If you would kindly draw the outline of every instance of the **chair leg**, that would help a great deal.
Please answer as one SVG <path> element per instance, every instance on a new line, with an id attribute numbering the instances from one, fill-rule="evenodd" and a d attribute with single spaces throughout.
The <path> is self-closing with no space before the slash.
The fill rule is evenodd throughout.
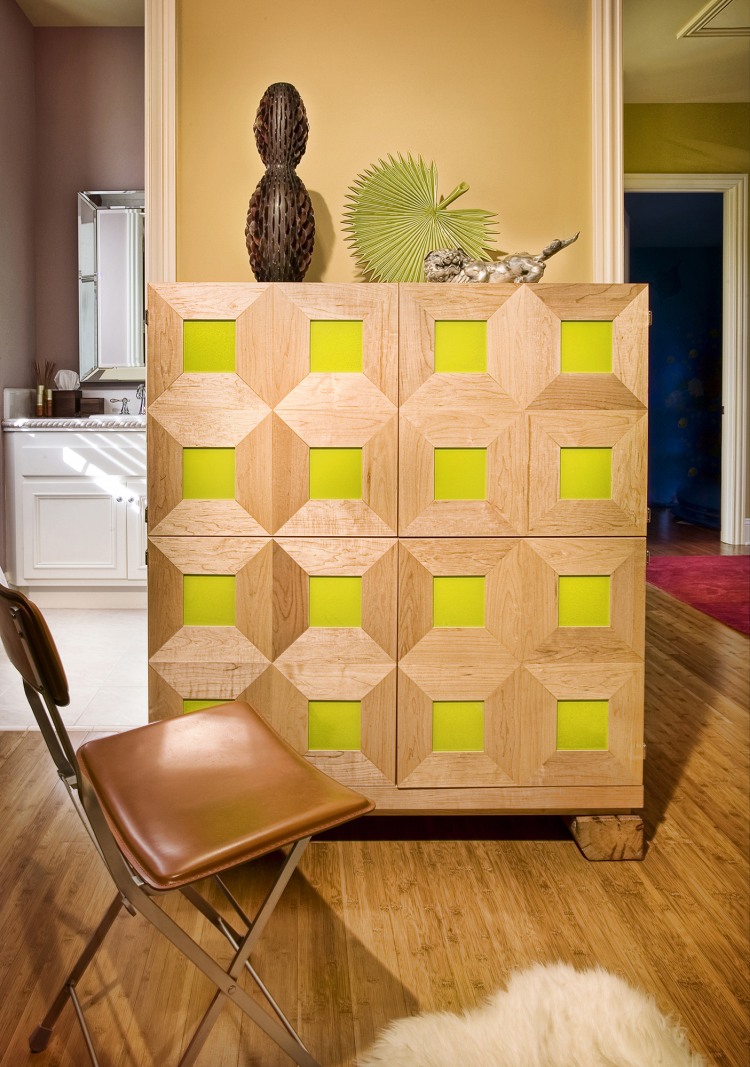
<path id="1" fill-rule="evenodd" d="M 53 1031 L 54 1025 L 69 998 L 76 1004 L 75 987 L 82 977 L 124 904 L 123 898 L 119 893 L 112 902 L 63 984 L 40 1025 L 35 1028 L 29 1038 L 29 1047 L 32 1054 L 46 1050 Z M 93 1063 L 97 1063 L 90 1041 L 85 1023 L 78 1008 L 76 1013 L 81 1023 Z"/>
<path id="2" fill-rule="evenodd" d="M 285 1041 L 281 1046 L 296 1063 L 312 1065 L 316 1063 L 309 1054 L 295 1030 L 249 963 L 249 956 L 297 866 L 311 838 L 305 838 L 295 843 L 287 855 L 274 883 L 250 924 L 247 935 L 236 944 L 230 936 L 236 950 L 236 954 L 226 974 L 236 980 L 244 968 L 248 969 L 272 1008 L 280 1020 L 286 1032 Z M 214 997 L 196 1030 L 180 1062 L 178 1067 L 192 1067 L 224 1005 L 225 997 L 220 990 Z M 287 1043 L 289 1039 L 295 1042 L 297 1049 Z"/>
<path id="3" fill-rule="evenodd" d="M 262 1030 L 300 1067 L 321 1067 L 290 1035 L 284 1027 L 258 1005 L 230 974 L 226 971 L 149 897 L 141 890 L 137 890 L 130 895 L 130 900 L 137 910 L 159 930 L 218 987 L 217 1000 L 222 1000 L 221 993 L 236 1005 Z M 194 1060 L 200 1050 L 196 1048 Z M 209 1035 L 206 1028 L 204 1039 Z"/>
<path id="4" fill-rule="evenodd" d="M 112 836 L 99 805 L 95 801 L 89 805 L 85 803 L 86 811 L 95 834 L 101 845 L 105 860 L 115 884 L 132 907 L 165 936 L 212 981 L 219 991 L 240 1007 L 243 1012 L 281 1048 L 298 1067 L 320 1067 L 319 1063 L 310 1056 L 276 1019 L 271 1016 L 237 983 L 237 979 L 221 967 L 214 958 L 195 941 L 133 880 L 133 876 Z M 265 901 L 260 912 L 277 899 L 309 839 L 303 839 L 291 851 L 277 881 Z M 244 949 L 256 933 L 255 925 L 249 933 L 234 961 L 240 971 L 244 965 Z M 265 920 L 257 927 L 259 932 Z"/>
<path id="5" fill-rule="evenodd" d="M 296 1032 L 249 962 L 249 956 L 297 866 L 311 838 L 305 838 L 295 843 L 288 853 L 275 881 L 253 919 L 249 923 L 249 931 L 237 944 L 224 924 L 215 923 L 230 940 L 237 952 L 227 973 L 232 979 L 237 979 L 244 967 L 248 969 L 268 1002 L 278 1017 L 290 1037 L 298 1045 L 300 1053 L 308 1057 L 307 1062 L 313 1062 Z M 213 999 L 191 1039 L 178 1067 L 192 1067 L 223 1007 L 225 998 L 219 991 Z M 200 908 L 213 922 L 207 910 L 214 911 L 209 905 L 209 909 Z M 193 894 L 186 894 L 191 900 Z M 286 1047 L 287 1054 L 292 1055 Z"/>

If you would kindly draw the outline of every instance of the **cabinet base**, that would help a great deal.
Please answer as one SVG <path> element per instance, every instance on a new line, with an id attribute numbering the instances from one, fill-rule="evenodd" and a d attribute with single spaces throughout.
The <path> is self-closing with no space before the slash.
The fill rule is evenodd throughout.
<path id="1" fill-rule="evenodd" d="M 643 860 L 645 850 L 643 818 L 636 814 L 610 814 L 606 815 L 590 815 L 562 816 L 573 838 L 584 856 L 591 861 Z"/>

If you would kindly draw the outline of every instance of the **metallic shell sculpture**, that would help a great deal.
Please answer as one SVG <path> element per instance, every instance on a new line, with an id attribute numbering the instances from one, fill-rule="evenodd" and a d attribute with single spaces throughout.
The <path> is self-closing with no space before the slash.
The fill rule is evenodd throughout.
<path id="1" fill-rule="evenodd" d="M 266 169 L 249 202 L 245 235 L 250 265 L 257 282 L 302 281 L 309 266 L 314 246 L 315 224 L 311 201 L 306 188 L 294 170 L 305 151 L 309 127 L 305 108 L 297 89 L 289 83 L 275 83 L 268 87 L 260 101 L 253 129 L 258 151 Z"/>
<path id="2" fill-rule="evenodd" d="M 477 282 L 521 284 L 539 282 L 544 272 L 547 259 L 576 241 L 579 233 L 568 239 L 555 239 L 536 256 L 526 252 L 514 253 L 497 260 L 474 259 L 462 249 L 439 249 L 429 252 L 424 259 L 425 278 L 429 282 L 470 283 Z"/>

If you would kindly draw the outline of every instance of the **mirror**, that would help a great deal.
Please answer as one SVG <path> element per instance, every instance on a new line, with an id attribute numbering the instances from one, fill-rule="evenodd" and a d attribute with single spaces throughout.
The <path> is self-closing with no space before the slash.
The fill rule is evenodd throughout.
<path id="1" fill-rule="evenodd" d="M 144 269 L 144 191 L 115 191 L 111 192 L 82 192 L 78 194 L 79 373 L 82 382 L 119 382 L 142 381 L 145 377 Z"/>

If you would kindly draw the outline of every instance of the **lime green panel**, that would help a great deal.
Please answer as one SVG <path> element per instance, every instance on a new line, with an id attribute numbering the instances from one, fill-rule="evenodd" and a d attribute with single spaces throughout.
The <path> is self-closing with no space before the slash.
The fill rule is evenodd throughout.
<path id="1" fill-rule="evenodd" d="M 310 466 L 309 489 L 310 499 L 362 499 L 362 448 L 310 448 Z"/>
<path id="2" fill-rule="evenodd" d="M 484 701 L 434 701 L 433 709 L 432 749 L 436 752 L 484 751 Z"/>
<path id="3" fill-rule="evenodd" d="M 564 321 L 561 325 L 561 371 L 565 373 L 612 373 L 612 322 L 590 321 Z"/>
<path id="4" fill-rule="evenodd" d="M 434 452 L 434 499 L 439 500 L 455 500 L 486 499 L 487 490 L 486 463 L 486 449 L 470 448 L 436 448 Z"/>
<path id="5" fill-rule="evenodd" d="M 363 360 L 363 325 L 361 321 L 315 320 L 310 322 L 310 371 L 315 372 L 361 372 Z"/>
<path id="6" fill-rule="evenodd" d="M 235 577 L 230 575 L 183 575 L 183 622 L 185 626 L 233 626 L 235 622 Z"/>
<path id="7" fill-rule="evenodd" d="M 235 450 L 231 448 L 184 448 L 183 453 L 183 498 L 207 500 L 222 499 L 235 499 Z"/>
<path id="8" fill-rule="evenodd" d="M 612 482 L 612 448 L 587 448 L 560 448 L 560 499 L 610 499 Z"/>
<path id="9" fill-rule="evenodd" d="M 362 610 L 362 577 L 340 576 L 324 577 L 310 576 L 309 581 L 309 626 L 314 627 L 360 627 Z"/>
<path id="10" fill-rule="evenodd" d="M 434 370 L 439 373 L 461 372 L 466 373 L 485 373 L 487 369 L 487 325 L 485 321 L 435 321 L 434 356 Z"/>
<path id="11" fill-rule="evenodd" d="M 183 368 L 185 372 L 192 373 L 212 372 L 231 373 L 235 371 L 235 321 L 215 320 L 217 321 L 186 321 L 183 325 Z"/>
<path id="12" fill-rule="evenodd" d="M 557 704 L 557 750 L 608 750 L 608 724 L 609 704 L 608 700 L 560 700 Z"/>
<path id="13" fill-rule="evenodd" d="M 322 750 L 326 751 L 337 750 L 359 751 L 361 747 L 361 701 L 308 701 L 308 749 L 313 750 Z"/>
<path id="14" fill-rule="evenodd" d="M 485 623 L 485 578 L 481 576 L 458 576 L 454 577 L 433 577 L 433 626 L 438 627 L 483 627 Z"/>
<path id="15" fill-rule="evenodd" d="M 559 576 L 558 581 L 558 627 L 610 627 L 611 576 Z"/>
<path id="16" fill-rule="evenodd" d="M 183 699 L 183 713 L 190 713 L 218 705 L 230 702 L 226 700 L 208 699 Z"/>

